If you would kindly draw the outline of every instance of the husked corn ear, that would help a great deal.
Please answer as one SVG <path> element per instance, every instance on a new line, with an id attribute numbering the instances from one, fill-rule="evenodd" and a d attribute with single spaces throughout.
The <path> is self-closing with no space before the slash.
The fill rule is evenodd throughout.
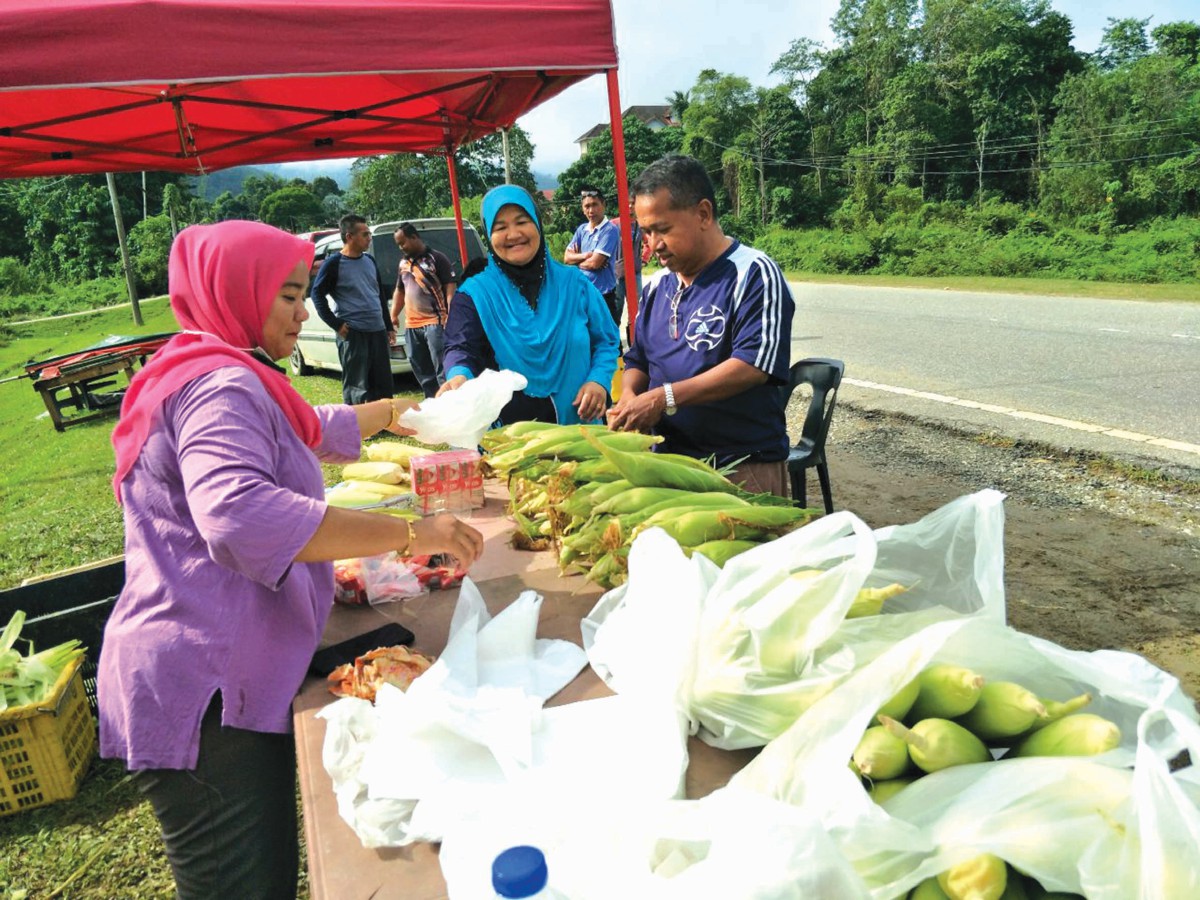
<path id="1" fill-rule="evenodd" d="M 899 777 L 890 779 L 871 781 L 867 788 L 868 794 L 875 803 L 882 805 L 916 780 L 916 777 Z"/>
<path id="2" fill-rule="evenodd" d="M 405 471 L 402 466 L 393 462 L 385 462 L 373 461 L 347 464 L 343 467 L 342 474 L 344 480 L 366 481 L 397 484 L 406 479 Z"/>
<path id="3" fill-rule="evenodd" d="M 1004 893 L 1008 879 L 1008 867 L 1004 861 L 992 854 L 985 853 L 954 866 L 939 874 L 937 878 L 939 885 L 951 900 L 1000 900 Z"/>
<path id="4" fill-rule="evenodd" d="M 936 877 L 932 877 L 926 879 L 916 886 L 908 896 L 908 900 L 949 900 L 949 896 L 941 887 Z"/>
<path id="5" fill-rule="evenodd" d="M 991 761 L 992 756 L 981 740 L 961 726 L 946 719 L 930 718 L 919 721 L 910 729 L 890 717 L 880 716 L 881 724 L 894 735 L 904 740 L 908 745 L 908 752 L 914 764 L 923 771 L 929 773 L 954 766 Z"/>
<path id="6" fill-rule="evenodd" d="M 846 614 L 847 619 L 862 617 L 879 614 L 884 603 L 888 600 L 905 592 L 908 588 L 898 583 L 894 583 L 885 587 L 879 588 L 862 588 L 856 595 Z"/>
<path id="7" fill-rule="evenodd" d="M 1019 757 L 1040 756 L 1084 756 L 1100 754 L 1116 748 L 1121 743 L 1121 731 L 1116 724 L 1100 716 L 1087 713 L 1069 715 L 1050 723 L 1029 735 L 1010 751 L 1011 756 Z"/>
<path id="8" fill-rule="evenodd" d="M 923 670 L 918 676 L 920 689 L 909 715 L 909 719 L 940 718 L 954 718 L 967 712 L 976 704 L 985 680 L 971 669 L 949 664 L 934 664 Z"/>
<path id="9" fill-rule="evenodd" d="M 886 716 L 898 720 L 904 719 L 908 714 L 917 698 L 920 687 L 919 680 L 914 678 L 902 688 L 877 711 L 877 716 Z"/>
<path id="10" fill-rule="evenodd" d="M 1014 737 L 1027 731 L 1046 710 L 1035 694 L 1018 684 L 1006 681 L 986 682 L 974 707 L 956 721 L 985 741 Z"/>
<path id="11" fill-rule="evenodd" d="M 887 728 L 880 725 L 871 727 L 866 730 L 852 754 L 852 761 L 855 771 L 862 776 L 874 779 L 890 779 L 898 777 L 908 770 L 910 763 L 908 746 L 903 739 L 892 734 Z"/>
<path id="12" fill-rule="evenodd" d="M 397 485 L 378 482 L 349 481 L 345 483 L 347 489 L 372 493 L 380 497 L 398 496 L 410 493 L 406 488 Z"/>
<path id="13" fill-rule="evenodd" d="M 759 545 L 758 542 L 743 540 L 717 540 L 702 543 L 693 548 L 693 552 L 701 554 L 718 566 L 723 567 L 731 558 Z"/>
<path id="14" fill-rule="evenodd" d="M 379 494 L 372 491 L 357 489 L 342 488 L 326 494 L 325 499 L 327 505 L 335 507 L 352 509 L 379 504 L 384 498 Z"/>
<path id="15" fill-rule="evenodd" d="M 425 455 L 431 452 L 429 449 L 391 441 L 379 441 L 365 445 L 365 453 L 369 461 L 386 462 L 391 462 L 401 465 L 406 471 L 409 467 L 409 460 L 415 456 Z"/>

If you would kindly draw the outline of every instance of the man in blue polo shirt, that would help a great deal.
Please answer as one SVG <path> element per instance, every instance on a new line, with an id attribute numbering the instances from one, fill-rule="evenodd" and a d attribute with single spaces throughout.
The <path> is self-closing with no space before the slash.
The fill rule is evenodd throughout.
<path id="1" fill-rule="evenodd" d="M 667 272 L 644 287 L 632 346 L 626 354 L 621 399 L 608 413 L 612 429 L 654 431 L 666 439 L 655 449 L 703 458 L 715 456 L 718 466 L 742 460 L 732 477 L 751 491 L 790 496 L 786 462 L 789 447 L 780 387 L 788 379 L 794 301 L 779 266 L 765 255 L 725 235 L 716 219 L 714 188 L 701 163 L 689 157 L 670 154 L 647 167 L 632 185 L 638 220 L 651 250 Z"/>
<path id="2" fill-rule="evenodd" d="M 620 326 L 623 303 L 617 296 L 617 277 L 614 261 L 618 254 L 620 235 L 619 227 L 606 218 L 606 206 L 604 197 L 598 189 L 586 187 L 581 191 L 583 212 L 587 220 L 579 226 L 564 253 L 564 263 L 578 267 L 603 296 L 616 324 Z"/>

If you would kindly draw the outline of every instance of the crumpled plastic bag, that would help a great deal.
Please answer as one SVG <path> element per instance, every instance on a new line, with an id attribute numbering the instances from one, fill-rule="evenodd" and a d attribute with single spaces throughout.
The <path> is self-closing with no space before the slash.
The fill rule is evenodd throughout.
<path id="1" fill-rule="evenodd" d="M 511 370 L 485 370 L 477 377 L 469 380 L 456 390 L 446 392 L 439 397 L 421 401 L 419 410 L 408 410 L 399 417 L 399 425 L 415 430 L 414 439 L 426 445 L 448 444 L 452 447 L 471 449 L 477 447 L 483 435 L 496 421 L 502 409 L 511 399 L 514 392 L 525 389 L 528 382 L 524 376 Z"/>
<path id="2" fill-rule="evenodd" d="M 480 770 L 514 772 L 530 764 L 533 757 L 531 731 L 539 723 L 542 703 L 573 679 L 587 662 L 582 649 L 568 641 L 535 638 L 542 597 L 529 590 L 492 619 L 476 586 L 465 579 L 451 624 L 449 641 L 443 654 L 405 693 L 387 684 L 378 692 L 375 705 L 343 698 L 318 713 L 328 722 L 322 757 L 338 798 L 339 811 L 367 846 L 397 846 L 418 838 L 409 827 L 418 802 L 442 784 L 477 774 Z"/>
<path id="3" fill-rule="evenodd" d="M 795 805 L 819 820 L 877 897 L 897 896 L 951 865 L 983 852 L 992 852 L 1038 879 L 1048 889 L 1081 893 L 1090 855 L 1101 858 L 1092 848 L 1126 830 L 1120 825 L 1133 798 L 1131 765 L 1137 756 L 1163 761 L 1185 747 L 1183 728 L 1147 735 L 1142 721 L 1148 710 L 1163 709 L 1186 723 L 1197 718 L 1177 679 L 1134 654 L 1114 651 L 1075 652 L 981 617 L 938 622 L 898 642 L 814 704 L 729 782 L 733 788 L 756 791 Z M 1087 691 L 1095 698 L 1086 710 L 1114 721 L 1122 730 L 1122 745 L 1105 755 L 1083 758 L 1022 758 L 952 768 L 924 776 L 880 806 L 874 803 L 846 763 L 878 708 L 929 664 L 942 662 L 966 666 L 990 680 L 1016 681 L 1040 696 L 1063 700 Z M 1158 813 L 1148 812 L 1142 821 L 1153 821 Z"/>
<path id="4" fill-rule="evenodd" d="M 956 499 L 914 523 L 872 531 L 851 512 L 837 512 L 733 558 L 720 571 L 695 555 L 687 561 L 668 536 L 652 529 L 638 536 L 630 550 L 629 583 L 603 596 L 583 623 L 584 642 L 594 669 L 619 693 L 654 671 L 673 667 L 682 706 L 707 744 L 728 750 L 762 746 L 785 731 L 803 711 L 855 671 L 903 639 L 940 620 L 972 615 L 1003 622 L 1003 495 L 992 489 Z M 895 581 L 907 591 L 885 602 L 879 615 L 845 618 L 861 589 L 882 587 Z M 815 577 L 793 578 L 797 570 L 819 571 Z"/>
<path id="5" fill-rule="evenodd" d="M 491 900 L 494 896 L 488 878 L 492 858 L 507 847 L 526 843 L 539 847 L 546 856 L 551 886 L 572 900 L 609 900 L 618 896 L 646 900 L 692 900 L 699 897 L 720 897 L 724 900 L 803 900 L 807 898 L 867 899 L 865 886 L 815 820 L 787 804 L 744 792 L 722 789 L 700 800 L 596 801 L 585 810 L 547 798 L 533 798 L 516 787 L 448 829 L 438 856 L 451 900 Z"/>

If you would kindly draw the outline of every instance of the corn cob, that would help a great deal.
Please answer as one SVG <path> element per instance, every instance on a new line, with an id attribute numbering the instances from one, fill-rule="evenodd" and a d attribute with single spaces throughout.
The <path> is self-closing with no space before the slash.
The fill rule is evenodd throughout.
<path id="1" fill-rule="evenodd" d="M 694 553 L 699 553 L 707 558 L 719 567 L 723 567 L 731 558 L 759 545 L 759 542 L 744 540 L 718 540 L 705 542 L 692 548 Z"/>
<path id="2" fill-rule="evenodd" d="M 344 489 L 371 493 L 381 497 L 401 496 L 410 493 L 406 488 L 397 485 L 379 482 L 347 481 Z"/>
<path id="3" fill-rule="evenodd" d="M 379 462 L 391 462 L 401 465 L 404 469 L 409 469 L 409 460 L 414 456 L 426 455 L 431 451 L 426 448 L 418 447 L 393 441 L 378 441 L 365 445 L 365 453 L 368 460 Z"/>
<path id="4" fill-rule="evenodd" d="M 602 482 L 611 482 L 619 479 L 620 475 L 610 462 L 601 457 L 565 464 L 560 468 L 560 473 L 570 477 L 577 482 L 585 483 Z M 568 466 L 572 467 L 569 472 L 561 471 Z"/>
<path id="5" fill-rule="evenodd" d="M 393 462 L 359 462 L 345 465 L 342 471 L 343 479 L 352 480 L 397 484 L 407 479 L 406 472 L 402 466 Z"/>
<path id="6" fill-rule="evenodd" d="M 903 739 L 894 735 L 882 725 L 876 725 L 866 730 L 852 754 L 852 767 L 859 775 L 874 779 L 892 779 L 903 775 L 910 765 L 908 746 Z"/>
<path id="7" fill-rule="evenodd" d="M 885 601 L 905 592 L 908 588 L 897 583 L 893 584 L 880 588 L 864 588 L 858 591 L 846 614 L 846 618 L 850 619 L 879 614 Z"/>
<path id="8" fill-rule="evenodd" d="M 690 491 L 715 491 L 735 493 L 739 490 L 734 484 L 714 470 L 697 468 L 672 461 L 659 458 L 659 454 L 639 454 L 629 453 L 603 443 L 591 435 L 585 438 L 592 442 L 623 476 L 636 486 L 652 487 L 657 486 L 677 488 Z"/>
<path id="9" fill-rule="evenodd" d="M 1010 750 L 1007 756 L 1018 757 L 1041 756 L 1084 756 L 1100 754 L 1116 748 L 1121 742 L 1121 732 L 1117 725 L 1109 720 L 1090 713 L 1079 713 L 1063 717 L 1035 731 Z"/>
<path id="10" fill-rule="evenodd" d="M 920 684 L 918 679 L 914 678 L 902 688 L 877 711 L 877 716 L 886 716 L 898 720 L 904 719 L 908 714 L 918 695 Z"/>
<path id="11" fill-rule="evenodd" d="M 992 854 L 985 853 L 951 867 L 937 876 L 938 884 L 951 900 L 1000 900 L 1006 888 L 1008 877 L 1007 863 Z"/>
<path id="12" fill-rule="evenodd" d="M 1090 704 L 1092 697 L 1090 693 L 1085 693 L 1064 701 L 1059 702 L 1043 698 L 1039 698 L 1044 706 L 1046 711 L 1045 715 L 1038 718 L 1032 726 L 1031 730 L 1037 730 L 1068 715 L 1075 713 Z"/>
<path id="13" fill-rule="evenodd" d="M 984 682 L 983 678 L 969 669 L 947 664 L 936 664 L 926 668 L 918 676 L 920 690 L 909 714 L 911 720 L 930 718 L 952 718 L 963 715 L 971 709 L 977 701 Z"/>
<path id="14" fill-rule="evenodd" d="M 665 502 L 678 503 L 694 495 L 677 489 L 638 487 L 626 490 L 604 500 L 593 507 L 595 513 L 621 515 L 634 513 Z"/>
<path id="15" fill-rule="evenodd" d="M 1033 693 L 1016 683 L 1004 681 L 986 682 L 974 707 L 956 721 L 986 742 L 1014 737 L 1027 731 L 1046 710 L 1043 705 Z"/>
<path id="16" fill-rule="evenodd" d="M 909 729 L 890 717 L 880 715 L 879 720 L 886 729 L 907 743 L 910 757 L 917 767 L 928 773 L 955 766 L 990 761 L 992 757 L 983 742 L 960 725 L 945 719 L 937 718 L 922 719 Z"/>
<path id="17" fill-rule="evenodd" d="M 867 787 L 868 794 L 875 803 L 882 805 L 916 780 L 916 777 L 899 777 L 890 779 L 870 781 Z"/>

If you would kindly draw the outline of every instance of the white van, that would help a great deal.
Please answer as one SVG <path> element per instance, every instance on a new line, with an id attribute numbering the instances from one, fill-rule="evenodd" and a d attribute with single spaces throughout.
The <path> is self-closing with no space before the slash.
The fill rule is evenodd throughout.
<path id="1" fill-rule="evenodd" d="M 400 251 L 394 240 L 394 232 L 405 220 L 414 226 L 427 246 L 442 252 L 450 259 L 456 273 L 463 270 L 455 220 L 451 218 L 432 218 L 390 221 L 372 226 L 372 246 L 370 252 L 376 260 L 387 296 L 391 296 L 397 279 Z M 290 359 L 291 371 L 298 375 L 307 375 L 318 369 L 341 372 L 335 334 L 318 315 L 310 297 L 306 299 L 309 314 Z M 316 241 L 313 275 L 329 254 L 340 249 L 344 245 L 339 233 L 335 233 Z M 411 372 L 401 326 L 391 353 L 391 367 L 393 375 Z M 469 261 L 486 255 L 486 250 L 475 227 L 464 222 L 464 232 Z"/>

